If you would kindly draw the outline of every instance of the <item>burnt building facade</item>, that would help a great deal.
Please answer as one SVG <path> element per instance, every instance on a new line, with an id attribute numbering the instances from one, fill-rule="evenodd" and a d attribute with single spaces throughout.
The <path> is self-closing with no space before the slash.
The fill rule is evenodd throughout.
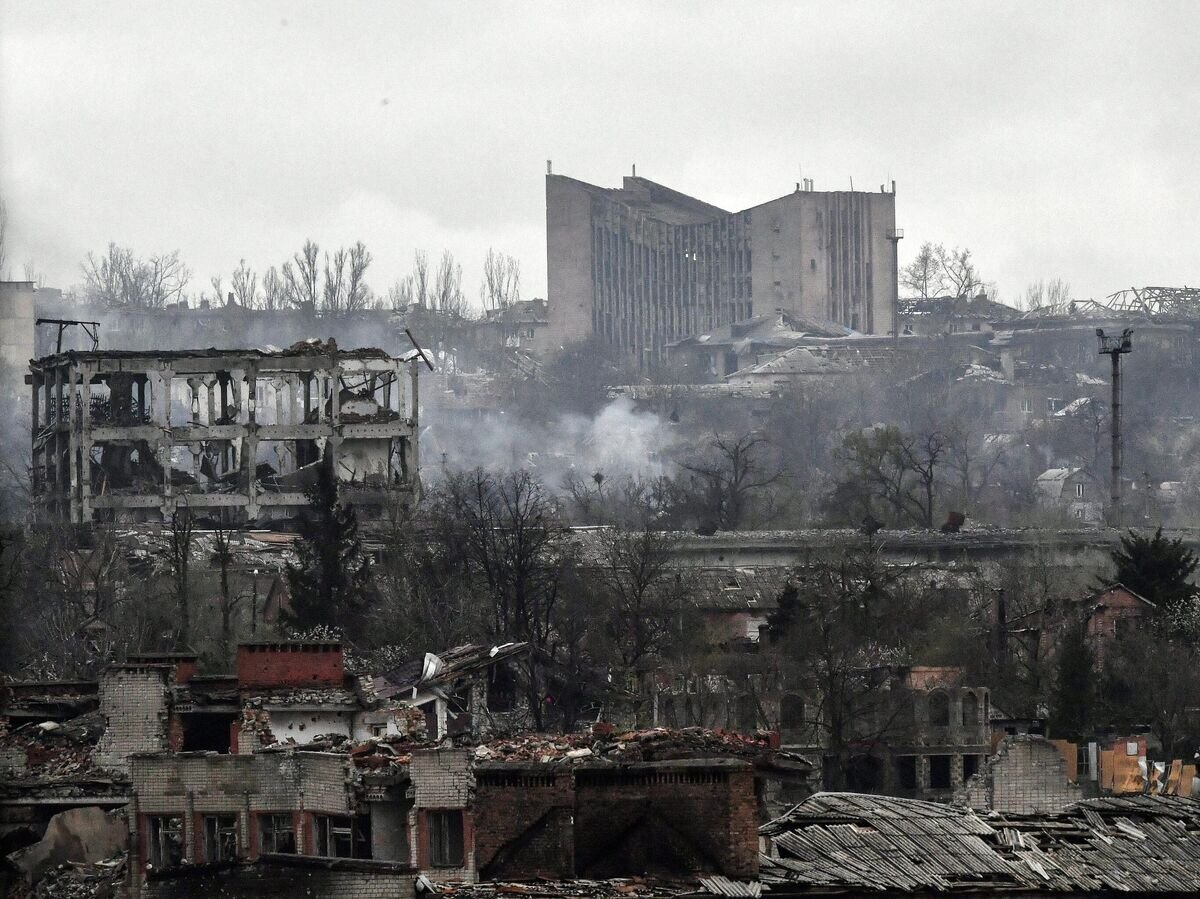
<path id="1" fill-rule="evenodd" d="M 548 265 L 549 343 L 559 347 L 595 336 L 651 365 L 663 359 L 666 345 L 686 336 L 776 310 L 816 321 L 832 322 L 863 333 L 888 334 L 893 328 L 897 281 L 895 192 L 814 191 L 809 180 L 795 192 L 740 212 L 730 212 L 635 175 L 624 179 L 621 189 L 609 189 L 549 173 L 546 184 Z"/>
<path id="2" fill-rule="evenodd" d="M 32 389 L 32 484 L 39 507 L 48 517 L 83 524 L 94 520 L 167 521 L 180 506 L 200 515 L 222 511 L 241 523 L 291 516 L 308 502 L 305 490 L 315 482 L 321 460 L 332 466 L 343 500 L 362 507 L 383 507 L 390 494 L 417 490 L 418 352 L 397 359 L 378 349 L 340 350 L 332 341 L 300 343 L 286 351 L 212 350 L 158 352 L 114 351 L 67 351 L 32 361 L 28 380 Z"/>

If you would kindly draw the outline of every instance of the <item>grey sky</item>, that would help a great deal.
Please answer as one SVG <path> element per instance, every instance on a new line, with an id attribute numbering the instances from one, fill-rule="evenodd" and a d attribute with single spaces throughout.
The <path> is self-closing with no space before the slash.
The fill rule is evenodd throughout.
<path id="1" fill-rule="evenodd" d="M 1198 284 L 1200 59 L 1194 48 L 1200 5 L 1193 3 L 595 3 L 40 3 L 0 0 L 0 186 L 10 208 L 13 275 L 30 260 L 52 286 L 78 283 L 80 258 L 114 240 L 143 253 L 179 249 L 194 272 L 194 291 L 244 258 L 259 271 L 288 257 L 308 235 L 327 245 L 364 240 L 376 258 L 368 281 L 379 292 L 408 269 L 414 247 L 452 250 L 464 265 L 468 294 L 475 300 L 482 258 L 490 245 L 522 259 L 524 295 L 545 295 L 544 174 L 547 157 L 556 172 L 615 187 L 634 162 L 641 174 L 733 210 L 788 192 L 804 173 L 819 189 L 868 188 L 894 177 L 906 257 L 925 239 L 972 247 L 983 274 L 1010 300 L 1033 280 L 1066 277 L 1078 296 L 1098 296 L 1132 284 Z"/>

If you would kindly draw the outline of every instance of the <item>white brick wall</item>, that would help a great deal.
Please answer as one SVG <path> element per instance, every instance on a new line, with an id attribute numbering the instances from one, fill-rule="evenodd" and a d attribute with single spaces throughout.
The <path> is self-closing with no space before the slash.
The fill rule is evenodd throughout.
<path id="1" fill-rule="evenodd" d="M 160 668 L 117 668 L 104 672 L 99 681 L 100 711 L 104 719 L 105 729 L 95 752 L 96 765 L 104 768 L 123 771 L 129 771 L 128 757 L 133 753 L 162 751 L 167 748 L 168 692 L 168 670 Z"/>

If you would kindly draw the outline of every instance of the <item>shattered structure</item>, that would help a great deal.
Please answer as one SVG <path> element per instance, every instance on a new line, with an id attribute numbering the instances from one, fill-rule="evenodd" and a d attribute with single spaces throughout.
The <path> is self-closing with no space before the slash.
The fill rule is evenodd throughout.
<path id="1" fill-rule="evenodd" d="M 226 510 L 244 523 L 289 516 L 308 502 L 304 490 L 315 481 L 322 459 L 335 471 L 343 500 L 368 509 L 381 507 L 391 494 L 418 490 L 418 351 L 396 359 L 377 349 L 339 350 L 333 341 L 300 343 L 285 351 L 68 351 L 31 362 L 33 488 L 37 502 L 50 517 L 77 523 L 116 519 L 143 521 L 168 520 L 179 506 L 203 514 Z"/>
<path id="2" fill-rule="evenodd" d="M 1101 798 L 1075 803 L 1059 814 L 988 814 L 915 800 L 848 793 L 824 793 L 815 795 L 760 830 L 770 845 L 761 865 L 761 884 L 773 896 L 889 895 L 1070 893 L 1087 895 L 1136 894 L 1193 894 L 1200 889 L 1200 801 L 1170 797 L 1131 796 Z"/>

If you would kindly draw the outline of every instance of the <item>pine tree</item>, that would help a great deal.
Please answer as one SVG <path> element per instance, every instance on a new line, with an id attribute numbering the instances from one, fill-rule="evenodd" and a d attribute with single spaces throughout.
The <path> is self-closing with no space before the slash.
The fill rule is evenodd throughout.
<path id="1" fill-rule="evenodd" d="M 1157 605 L 1159 621 L 1169 624 L 1179 619 L 1188 617 L 1194 603 L 1196 588 L 1188 581 L 1200 561 L 1180 539 L 1171 540 L 1164 538 L 1160 527 L 1151 539 L 1132 531 L 1121 539 L 1121 546 L 1111 554 L 1116 567 L 1116 581 Z"/>
<path id="2" fill-rule="evenodd" d="M 321 625 L 337 627 L 344 633 L 353 629 L 360 622 L 367 603 L 370 578 L 369 562 L 364 555 L 355 510 L 339 502 L 337 482 L 331 455 L 326 453 L 319 466 L 317 480 L 307 493 L 309 506 L 300 516 L 299 529 L 301 540 L 297 548 L 298 564 L 288 566 L 286 572 L 291 608 L 284 613 L 287 624 L 295 630 L 303 631 Z"/>

